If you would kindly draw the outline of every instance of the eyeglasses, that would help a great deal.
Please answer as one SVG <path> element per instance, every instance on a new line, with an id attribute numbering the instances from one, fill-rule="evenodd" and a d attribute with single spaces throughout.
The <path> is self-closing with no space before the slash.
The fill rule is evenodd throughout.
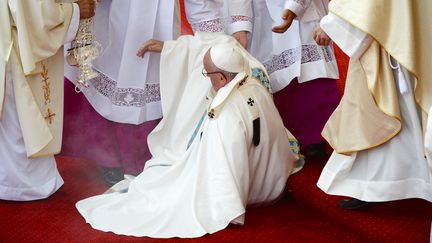
<path id="1" fill-rule="evenodd" d="M 226 80 L 227 78 L 223 73 L 219 71 L 213 72 L 206 72 L 205 69 L 202 69 L 202 75 L 205 77 L 209 77 L 209 75 L 218 73 L 222 75 Z"/>

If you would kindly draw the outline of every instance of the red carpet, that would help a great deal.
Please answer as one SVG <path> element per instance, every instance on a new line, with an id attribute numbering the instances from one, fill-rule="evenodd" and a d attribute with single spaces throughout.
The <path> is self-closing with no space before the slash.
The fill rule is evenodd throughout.
<path id="1" fill-rule="evenodd" d="M 296 201 L 302 209 L 315 210 L 317 216 L 327 219 L 329 223 L 339 226 L 339 230 L 347 232 L 351 232 L 358 236 L 371 242 L 429 242 L 431 222 L 432 218 L 432 204 L 424 200 L 414 199 L 397 201 L 379 204 L 371 208 L 357 211 L 349 211 L 341 210 L 337 205 L 338 201 L 343 197 L 331 196 L 324 193 L 315 185 L 325 163 L 313 161 L 306 164 L 305 168 L 301 172 L 290 177 L 288 184 Z"/>
<path id="2" fill-rule="evenodd" d="M 188 240 L 194 242 L 231 242 L 235 241 L 248 242 L 363 242 L 367 240 L 375 242 L 428 242 L 432 208 L 429 203 L 418 200 L 412 200 L 383 204 L 369 210 L 360 212 L 347 212 L 339 209 L 336 205 L 338 198 L 326 195 L 317 189 L 315 184 L 323 163 L 310 162 L 302 172 L 290 178 L 289 187 L 293 192 L 294 200 L 287 198 L 269 207 L 248 209 L 245 226 L 231 226 L 220 232 L 197 239 Z M 74 205 L 78 200 L 101 193 L 107 188 L 102 181 L 97 178 L 97 170 L 93 162 L 67 157 L 57 157 L 60 172 L 65 180 L 65 185 L 49 199 L 31 202 L 16 202 L 0 201 L 0 242 L 118 242 L 141 241 L 148 242 L 163 241 L 147 238 L 140 238 L 121 236 L 92 229 L 77 212 Z M 184 241 L 181 239 L 171 239 L 170 241 Z"/>
<path id="3" fill-rule="evenodd" d="M 88 161 L 64 157 L 58 157 L 58 163 L 60 171 L 65 181 L 65 185 L 49 199 L 32 202 L 14 202 L 0 201 L 0 242 L 106 242 L 131 241 L 135 240 L 156 241 L 152 239 L 118 236 L 114 234 L 101 232 L 93 229 L 84 221 L 75 209 L 74 204 L 81 199 L 104 192 L 107 188 L 97 177 L 97 170 L 94 164 Z M 340 231 L 336 225 L 328 222 L 325 218 L 317 217 L 314 212 L 300 208 L 294 201 L 282 201 L 270 207 L 250 209 L 247 214 L 246 224 L 244 227 L 232 226 L 221 232 L 201 238 L 192 241 L 200 241 L 213 242 L 242 240 L 251 242 L 284 241 L 306 242 L 321 241 L 335 242 L 339 240 L 348 241 L 356 241 L 356 236 L 352 233 Z"/>

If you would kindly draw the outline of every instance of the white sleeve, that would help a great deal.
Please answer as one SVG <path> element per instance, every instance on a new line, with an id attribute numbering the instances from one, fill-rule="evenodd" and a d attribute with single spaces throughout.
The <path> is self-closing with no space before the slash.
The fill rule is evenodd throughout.
<path id="1" fill-rule="evenodd" d="M 301 19 L 306 10 L 310 5 L 312 0 L 286 0 L 285 2 L 284 9 L 288 9 L 295 13 L 297 17 L 295 18 L 300 19 Z"/>
<path id="2" fill-rule="evenodd" d="M 75 37 L 78 29 L 80 17 L 80 13 L 79 6 L 75 3 L 73 3 L 73 14 L 71 22 L 67 33 L 65 37 L 64 43 L 68 43 L 72 41 Z"/>
<path id="3" fill-rule="evenodd" d="M 253 24 L 253 19 L 252 0 L 227 0 L 228 6 L 228 16 L 229 14 L 227 34 L 232 34 L 239 31 L 245 31 L 252 32 Z"/>
<path id="4" fill-rule="evenodd" d="M 331 13 L 330 13 L 320 21 L 320 26 L 339 47 L 352 59 L 358 59 L 369 47 L 373 40 L 371 36 L 350 24 L 339 17 Z"/>

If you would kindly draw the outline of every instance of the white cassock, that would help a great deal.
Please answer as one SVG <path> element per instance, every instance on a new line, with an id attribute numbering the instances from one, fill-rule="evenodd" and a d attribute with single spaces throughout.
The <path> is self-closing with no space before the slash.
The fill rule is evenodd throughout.
<path id="1" fill-rule="evenodd" d="M 267 0 L 253 0 L 254 10 L 254 27 L 252 34 L 250 50 L 264 65 L 269 73 L 274 93 L 288 86 L 295 77 L 301 83 L 320 78 L 325 78 L 338 79 L 339 75 L 337 65 L 332 46 L 321 46 L 317 45 L 312 35 L 314 28 L 318 25 L 321 18 L 327 14 L 328 10 L 328 0 L 279 0 L 275 1 Z M 292 23 L 289 29 L 283 34 L 274 33 L 271 31 L 272 27 L 281 23 L 281 17 L 284 9 L 288 9 L 294 12 L 297 17 Z"/>
<path id="2" fill-rule="evenodd" d="M 253 12 L 251 2 L 253 0 L 229 0 L 225 1 L 219 0 L 184 0 L 186 16 L 194 33 L 197 32 L 223 32 L 230 35 L 239 31 L 245 31 L 252 32 L 253 24 Z"/>
<path id="3" fill-rule="evenodd" d="M 224 17 L 221 11 L 223 3 L 219 0 L 184 0 L 184 4 L 185 8 L 186 16 L 189 22 L 194 33 L 197 32 L 225 32 L 225 26 Z"/>
<path id="4" fill-rule="evenodd" d="M 426 156 L 428 160 L 430 168 L 432 168 L 432 119 L 429 119 L 427 125 L 425 139 L 425 146 Z M 430 242 L 432 242 L 432 223 L 431 223 Z M 428 114 L 432 114 L 432 107 L 431 107 Z"/>
<path id="5" fill-rule="evenodd" d="M 387 201 L 412 198 L 421 198 L 432 202 L 432 166 L 425 156 L 425 144 L 423 140 L 423 134 L 419 116 L 418 107 L 415 102 L 413 94 L 413 88 L 416 81 L 414 76 L 404 68 L 400 66 L 406 81 L 402 80 L 398 74 L 398 70 L 393 70 L 394 76 L 397 86 L 401 90 L 398 94 L 403 127 L 400 133 L 387 142 L 375 148 L 354 153 L 349 156 L 333 153 L 322 172 L 317 185 L 325 192 L 329 194 L 348 196 L 365 201 Z M 322 27 L 350 58 L 358 59 L 371 43 L 371 37 L 338 17 L 331 13 L 320 22 Z M 402 92 L 401 82 L 407 83 L 407 92 Z M 397 62 L 391 57 L 392 64 L 397 67 Z"/>
<path id="6" fill-rule="evenodd" d="M 97 39 L 102 45 L 103 52 L 93 63 L 100 76 L 90 81 L 90 87 L 81 89 L 85 96 L 97 112 L 105 118 L 115 122 L 133 124 L 140 124 L 146 121 L 157 119 L 161 117 L 159 76 L 159 69 L 160 53 L 147 53 L 143 59 L 136 56 L 137 51 L 144 42 L 152 38 L 160 40 L 172 40 L 177 30 L 173 30 L 175 1 L 169 0 L 154 0 L 150 1 L 134 0 L 109 0 L 101 1 L 98 5 L 94 19 L 94 31 Z M 77 75 L 77 68 L 65 64 L 65 75 L 70 80 L 75 82 Z"/>
<path id="7" fill-rule="evenodd" d="M 11 62 L 9 62 L 6 77 L 6 93 L 4 101 L 4 108 L 2 116 L 0 120 L 0 199 L 24 201 L 42 199 L 48 197 L 59 189 L 64 183 L 57 169 L 54 155 L 31 159 L 28 158 L 16 106 L 11 69 Z M 65 42 L 69 42 L 74 38 L 78 28 L 79 18 L 79 7 L 74 3 L 74 10 L 72 19 Z M 15 19 L 15 13 L 12 7 L 11 14 Z"/>
<path id="8" fill-rule="evenodd" d="M 239 73 L 234 80 L 219 90 L 213 99 L 210 90 L 210 81 L 202 76 L 202 59 L 208 48 L 216 43 L 236 43 L 233 38 L 218 34 L 198 33 L 195 37 L 184 36 L 175 41 L 165 43 L 161 60 L 161 86 L 164 117 L 157 127 L 149 136 L 149 146 L 154 157 L 147 162 L 144 171 L 131 182 L 128 192 L 99 195 L 78 202 L 76 206 L 80 213 L 93 228 L 118 234 L 164 238 L 173 237 L 197 237 L 224 229 L 231 221 L 243 225 L 246 206 L 250 204 L 260 204 L 274 201 L 280 196 L 284 189 L 288 177 L 297 158 L 291 151 L 287 134 L 280 117 L 273 103 L 271 95 L 258 79 L 266 77 L 265 72 L 253 75 L 264 68 L 245 51 L 241 51 L 248 61 L 248 79 L 244 72 Z M 253 143 L 254 132 L 253 120 L 260 116 L 260 142 L 256 147 Z"/>
<path id="9" fill-rule="evenodd" d="M 286 87 L 296 76 L 300 83 L 320 78 L 338 79 L 339 75 L 337 65 L 332 46 L 318 46 L 312 36 L 313 30 L 320 20 L 328 11 L 328 0 L 232 0 L 224 1 L 218 0 L 206 1 L 202 0 L 198 1 L 185 0 L 186 14 L 194 32 L 198 31 L 205 32 L 224 32 L 230 35 L 239 31 L 249 31 L 249 43 L 248 50 L 256 58 L 262 62 L 269 73 L 273 92 L 276 92 Z M 281 17 L 284 9 L 291 9 L 297 16 L 288 30 L 284 34 L 272 33 L 272 27 L 281 23 Z"/>

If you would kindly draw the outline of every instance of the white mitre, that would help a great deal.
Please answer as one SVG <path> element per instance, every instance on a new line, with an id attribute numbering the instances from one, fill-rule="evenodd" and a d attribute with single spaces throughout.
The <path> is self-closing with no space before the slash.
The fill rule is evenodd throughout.
<path id="1" fill-rule="evenodd" d="M 220 69 L 229 72 L 234 73 L 238 73 L 244 70 L 244 58 L 237 46 L 233 44 L 224 43 L 222 44 L 218 44 L 210 48 L 210 57 L 215 66 Z"/>

